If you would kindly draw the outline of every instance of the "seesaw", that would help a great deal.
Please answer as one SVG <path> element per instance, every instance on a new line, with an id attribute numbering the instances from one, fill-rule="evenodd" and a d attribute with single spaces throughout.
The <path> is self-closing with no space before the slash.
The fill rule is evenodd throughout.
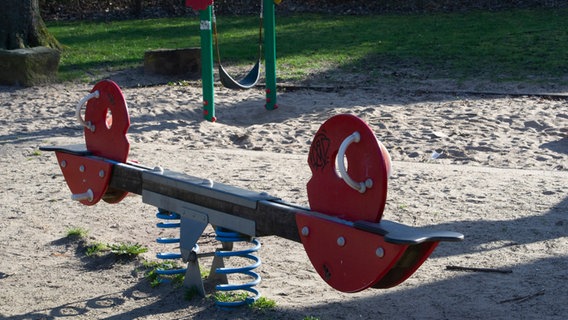
<path id="1" fill-rule="evenodd" d="M 255 247 L 234 253 L 254 261 L 252 266 L 240 268 L 211 268 L 219 275 L 234 272 L 250 276 L 253 280 L 241 285 L 219 285 L 217 290 L 246 290 L 254 293 L 253 302 L 259 295 L 254 287 L 261 279 L 253 270 L 261 263 L 253 253 L 261 246 L 256 237 L 275 236 L 302 243 L 314 268 L 326 283 L 341 292 L 356 292 L 369 288 L 390 288 L 403 282 L 417 270 L 441 241 L 462 241 L 463 234 L 446 231 L 429 231 L 382 219 L 387 196 L 387 183 L 391 165 L 387 150 L 376 138 L 370 127 L 360 119 L 351 115 L 337 115 L 327 120 L 319 129 L 311 145 L 307 161 L 313 174 L 306 187 L 310 208 L 287 203 L 264 192 L 256 192 L 156 167 L 152 168 L 128 161 L 129 143 L 126 135 L 130 124 L 126 102 L 120 89 L 113 81 L 104 80 L 95 85 L 90 94 L 80 101 L 76 109 L 76 118 L 84 127 L 85 145 L 41 147 L 41 150 L 54 151 L 73 199 L 85 205 L 93 205 L 102 200 L 109 203 L 118 203 L 129 193 L 141 195 L 143 202 L 158 207 L 158 218 L 166 220 L 160 227 L 180 227 L 180 238 L 158 238 L 159 243 L 179 243 L 180 254 L 159 254 L 160 258 L 182 259 L 188 265 L 187 269 L 172 271 L 185 274 L 184 285 L 195 287 L 200 293 L 205 294 L 197 260 L 199 256 L 197 242 L 208 224 L 216 228 L 219 240 L 225 244 L 241 241 L 251 242 Z M 223 257 L 231 256 L 231 245 L 216 253 L 213 264 L 221 266 Z"/>

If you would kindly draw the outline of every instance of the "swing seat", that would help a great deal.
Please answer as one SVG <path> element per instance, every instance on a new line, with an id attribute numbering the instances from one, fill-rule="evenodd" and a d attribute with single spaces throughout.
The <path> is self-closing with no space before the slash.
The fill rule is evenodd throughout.
<path id="1" fill-rule="evenodd" d="M 239 90 L 250 89 L 256 85 L 260 77 L 260 67 L 261 63 L 260 58 L 253 67 L 248 73 L 248 74 L 239 81 L 230 76 L 223 66 L 219 63 L 219 74 L 220 80 L 223 86 L 229 89 Z"/>

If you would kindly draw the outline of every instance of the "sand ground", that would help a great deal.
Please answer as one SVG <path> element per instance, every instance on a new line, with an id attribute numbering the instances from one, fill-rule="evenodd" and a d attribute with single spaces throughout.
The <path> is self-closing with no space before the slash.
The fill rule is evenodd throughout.
<path id="1" fill-rule="evenodd" d="M 328 91 L 284 90 L 279 94 L 279 110 L 264 111 L 262 89 L 235 92 L 217 88 L 217 124 L 202 121 L 200 87 L 164 85 L 124 88 L 132 123 L 129 131 L 130 157 L 145 165 L 161 167 L 257 191 L 262 191 L 300 205 L 308 205 L 305 186 L 310 177 L 306 154 L 315 132 L 326 119 L 341 112 L 357 115 L 367 122 L 390 151 L 394 169 L 383 219 L 435 229 L 462 232 L 466 240 L 459 243 L 442 243 L 429 260 L 406 282 L 389 290 L 372 289 L 353 294 L 340 293 L 327 286 L 312 267 L 301 244 L 274 237 L 261 237 L 262 283 L 258 286 L 262 295 L 276 302 L 276 309 L 261 311 L 244 308 L 232 311 L 219 310 L 210 299 L 184 299 L 184 289 L 165 284 L 153 289 L 141 270 L 141 260 L 155 260 L 155 254 L 165 249 L 154 240 L 161 233 L 156 227 L 155 209 L 134 195 L 115 205 L 83 206 L 69 199 L 69 192 L 52 153 L 37 151 L 40 146 L 82 143 L 82 130 L 73 116 L 75 105 L 93 86 L 88 84 L 60 84 L 31 88 L 0 87 L 0 251 L 0 317 L 12 319 L 47 319 L 63 317 L 94 319 L 304 319 L 310 316 L 323 319 L 564 319 L 568 313 L 568 112 L 567 99 L 517 95 L 471 95 L 460 93 L 430 93 L 421 90 L 369 89 L 348 89 Z M 138 243 L 150 248 L 138 260 L 123 262 L 86 257 L 77 242 L 66 239 L 66 232 L 75 226 L 88 229 L 88 242 L 117 243 Z M 511 273 L 448 271 L 447 265 L 511 270 Z M 200 242 L 207 248 L 215 246 L 209 228 Z"/>

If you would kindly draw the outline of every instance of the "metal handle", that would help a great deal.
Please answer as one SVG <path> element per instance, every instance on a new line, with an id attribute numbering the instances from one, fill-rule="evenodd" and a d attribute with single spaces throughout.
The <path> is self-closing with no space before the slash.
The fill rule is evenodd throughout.
<path id="1" fill-rule="evenodd" d="M 349 176 L 345 167 L 344 160 L 346 151 L 350 144 L 354 142 L 357 143 L 360 141 L 360 135 L 358 132 L 354 132 L 343 141 L 340 146 L 337 156 L 337 170 L 340 177 L 344 180 L 347 185 L 361 193 L 365 192 L 367 188 L 371 188 L 373 185 L 372 179 L 368 178 L 363 182 L 356 182 Z"/>
<path id="2" fill-rule="evenodd" d="M 81 125 L 90 130 L 93 132 L 95 131 L 95 127 L 90 121 L 86 122 L 82 119 L 81 114 L 81 110 L 84 104 L 85 105 L 90 99 L 95 98 L 99 98 L 99 92 L 98 90 L 89 94 L 83 98 L 81 99 L 77 105 L 75 114 L 78 121 Z"/>
<path id="3" fill-rule="evenodd" d="M 94 194 L 92 190 L 88 188 L 87 192 L 79 194 L 72 194 L 71 199 L 75 201 L 85 201 L 92 202 L 94 197 Z"/>

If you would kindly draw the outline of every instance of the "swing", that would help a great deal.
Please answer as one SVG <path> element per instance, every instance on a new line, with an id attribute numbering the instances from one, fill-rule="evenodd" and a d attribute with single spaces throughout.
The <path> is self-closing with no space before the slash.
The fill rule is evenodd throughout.
<path id="1" fill-rule="evenodd" d="M 257 61 L 250 71 L 241 79 L 237 80 L 232 77 L 223 66 L 221 62 L 220 52 L 219 48 L 215 14 L 213 10 L 213 22 L 214 40 L 218 63 L 218 68 L 220 80 L 223 86 L 227 88 L 236 90 L 241 89 L 250 89 L 256 85 L 260 77 L 260 71 L 262 51 L 262 29 L 263 17 L 262 13 L 263 9 L 262 1 L 260 2 L 259 29 L 258 58 Z"/>

